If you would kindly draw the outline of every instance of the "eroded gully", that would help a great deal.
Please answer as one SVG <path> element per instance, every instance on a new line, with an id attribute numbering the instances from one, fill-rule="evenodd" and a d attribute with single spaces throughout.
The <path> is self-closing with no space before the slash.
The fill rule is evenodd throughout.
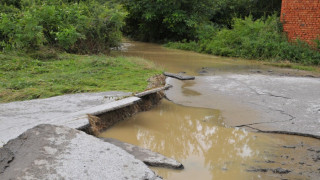
<path id="1" fill-rule="evenodd" d="M 317 74 L 286 69 L 279 69 L 265 66 L 258 62 L 227 58 L 223 58 L 189 52 L 165 49 L 158 45 L 135 42 L 128 42 L 118 54 L 142 57 L 153 61 L 167 71 L 175 73 L 184 72 L 190 75 L 196 75 L 196 81 L 181 81 L 169 78 L 166 82 L 174 86 L 166 92 L 167 99 L 162 100 L 158 106 L 150 111 L 137 114 L 131 118 L 118 124 L 100 135 L 102 137 L 109 137 L 150 149 L 176 159 L 184 164 L 185 170 L 169 170 L 161 168 L 152 168 L 165 179 L 297 179 L 317 179 L 320 175 L 320 141 L 315 138 L 287 135 L 258 133 L 252 131 L 267 131 L 290 132 L 319 136 L 320 94 L 317 89 L 320 85 L 320 81 L 316 78 L 304 78 L 300 76 L 317 76 Z"/>

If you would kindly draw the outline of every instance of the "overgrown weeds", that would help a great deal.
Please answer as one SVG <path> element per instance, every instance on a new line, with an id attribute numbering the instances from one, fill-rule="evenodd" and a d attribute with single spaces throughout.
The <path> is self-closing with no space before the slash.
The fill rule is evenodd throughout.
<path id="1" fill-rule="evenodd" d="M 215 27 L 200 29 L 198 32 L 198 41 L 189 41 L 173 42 L 166 44 L 167 47 L 188 50 L 222 56 L 239 57 L 249 59 L 253 59 L 275 61 L 288 61 L 305 65 L 320 65 L 320 52 L 315 49 L 303 41 L 288 42 L 287 38 L 282 32 L 282 27 L 279 20 L 279 18 L 275 15 L 255 20 L 250 16 L 244 19 L 238 18 L 234 18 L 233 22 L 232 29 L 223 28 L 221 29 Z"/>
<path id="2" fill-rule="evenodd" d="M 100 53 L 107 52 L 110 47 L 118 46 L 121 40 L 121 28 L 124 24 L 124 17 L 127 15 L 120 5 L 110 3 L 105 1 L 89 0 L 84 1 L 72 0 L 19 0 L 12 0 L 8 1 L 0 0 L 0 50 L 15 50 L 34 51 L 38 50 L 44 46 L 52 48 L 58 48 L 67 52 L 84 54 L 91 53 Z"/>

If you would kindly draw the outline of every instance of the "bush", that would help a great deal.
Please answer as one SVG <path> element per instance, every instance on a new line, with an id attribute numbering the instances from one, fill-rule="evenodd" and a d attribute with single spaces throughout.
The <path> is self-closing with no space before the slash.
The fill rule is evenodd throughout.
<path id="1" fill-rule="evenodd" d="M 209 20 L 214 6 L 214 2 L 209 0 L 183 0 L 185 1 L 177 0 L 166 1 L 152 0 L 121 0 L 122 3 L 128 12 L 129 14 L 126 21 L 125 33 L 136 39 L 147 41 L 161 41 L 172 40 L 193 39 L 196 28 L 198 24 Z"/>
<path id="2" fill-rule="evenodd" d="M 320 65 L 320 52 L 315 50 L 306 43 L 298 40 L 295 42 L 290 43 L 282 32 L 282 28 L 279 19 L 276 15 L 266 17 L 257 20 L 253 20 L 252 15 L 244 19 L 238 18 L 234 18 L 232 26 L 232 29 L 223 28 L 219 30 L 213 27 L 211 33 L 211 37 L 208 37 L 208 31 L 199 31 L 200 35 L 198 35 L 199 39 L 197 42 L 192 41 L 190 42 L 170 43 L 166 45 L 170 47 L 207 53 L 222 56 L 228 56 L 245 58 L 249 59 L 253 59 L 283 61 L 290 61 L 296 63 L 301 63 L 307 65 Z"/>
<path id="3" fill-rule="evenodd" d="M 281 0 L 219 0 L 211 1 L 213 0 L 154 0 L 121 0 L 121 2 L 129 13 L 126 19 L 125 33 L 130 36 L 136 39 L 146 41 L 174 41 L 186 39 L 189 40 L 196 40 L 196 32 L 199 27 L 208 22 L 212 22 L 222 27 L 230 27 L 232 22 L 232 17 L 237 17 L 242 18 L 251 14 L 256 18 L 276 12 L 280 15 Z"/>
<path id="4" fill-rule="evenodd" d="M 105 2 L 101 3 L 94 0 L 79 1 L 65 0 L 51 0 L 35 1 L 31 0 L 13 1 L 10 5 L 2 3 L 6 9 L 12 9 L 0 13 L 0 46 L 3 49 L 21 49 L 29 51 L 37 50 L 43 46 L 53 47 L 62 49 L 68 52 L 77 53 L 96 53 L 108 51 L 109 47 L 118 46 L 121 40 L 121 29 L 124 24 L 124 17 L 127 15 L 120 5 L 116 5 Z"/>

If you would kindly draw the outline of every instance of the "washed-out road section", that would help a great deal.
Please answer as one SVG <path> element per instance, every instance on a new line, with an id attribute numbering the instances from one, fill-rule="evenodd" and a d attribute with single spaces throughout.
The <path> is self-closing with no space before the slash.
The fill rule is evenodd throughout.
<path id="1" fill-rule="evenodd" d="M 68 95 L 59 96 L 45 99 L 39 99 L 27 101 L 14 102 L 8 103 L 4 103 L 0 104 L 0 147 L 2 146 L 11 139 L 14 139 L 28 129 L 40 124 L 46 124 L 63 125 L 72 128 L 79 128 L 89 123 L 87 118 L 76 119 L 72 118 L 66 119 L 66 116 L 74 116 L 81 115 L 81 111 L 83 111 L 91 108 L 97 106 L 110 103 L 116 100 L 125 96 L 131 95 L 131 93 L 117 92 L 103 92 L 101 93 L 87 93 Z"/>

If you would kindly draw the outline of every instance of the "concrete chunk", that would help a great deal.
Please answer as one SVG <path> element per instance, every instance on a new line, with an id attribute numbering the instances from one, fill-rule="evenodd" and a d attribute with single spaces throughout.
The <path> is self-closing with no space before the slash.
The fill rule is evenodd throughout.
<path id="1" fill-rule="evenodd" d="M 115 145 L 123 149 L 134 156 L 136 158 L 142 161 L 146 164 L 152 166 L 169 168 L 176 169 L 184 169 L 184 166 L 179 162 L 171 158 L 166 157 L 158 153 L 152 151 L 148 149 L 143 148 L 127 143 L 122 142 L 118 140 L 110 138 L 100 138 L 104 141 Z"/>
<path id="2" fill-rule="evenodd" d="M 172 85 L 168 85 L 168 83 L 166 86 L 162 87 L 149 90 L 136 94 L 135 96 L 140 98 L 144 96 L 148 95 L 161 91 L 166 90 L 172 87 Z"/>
<path id="3" fill-rule="evenodd" d="M 193 76 L 189 76 L 180 74 L 176 74 L 167 72 L 162 73 L 166 76 L 174 78 L 181 80 L 193 80 L 196 78 Z"/>
<path id="4" fill-rule="evenodd" d="M 65 125 L 72 128 L 79 128 L 88 125 L 89 121 L 88 120 L 88 114 L 96 116 L 102 114 L 131 105 L 140 100 L 140 98 L 136 97 L 129 97 L 124 99 L 97 106 L 87 109 L 69 114 L 65 116 L 58 117 L 51 120 L 49 121 L 53 123 L 61 121 L 62 118 L 63 120 L 63 124 L 58 124 L 61 125 Z"/>
<path id="5" fill-rule="evenodd" d="M 0 161 L 0 167 L 6 167 L 0 175 L 0 179 L 76 179 L 80 180 L 93 179 L 106 179 L 110 180 L 127 179 L 148 179 L 152 180 L 160 178 L 141 161 L 135 158 L 122 149 L 112 144 L 103 141 L 95 137 L 88 135 L 83 132 L 63 126 L 47 125 L 39 125 L 26 131 L 16 139 L 11 140 L 0 149 L 0 154 L 4 153 L 11 156 L 4 161 Z"/>

